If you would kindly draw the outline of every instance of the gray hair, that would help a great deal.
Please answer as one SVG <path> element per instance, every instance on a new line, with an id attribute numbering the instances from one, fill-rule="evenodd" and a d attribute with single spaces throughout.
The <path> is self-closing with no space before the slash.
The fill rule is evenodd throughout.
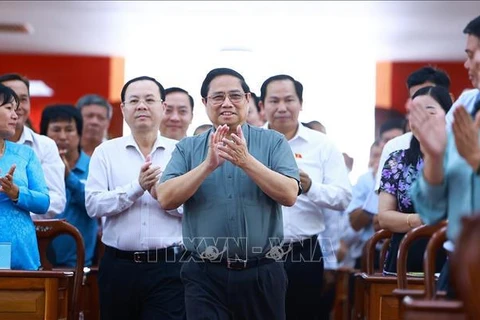
<path id="1" fill-rule="evenodd" d="M 108 119 L 112 119 L 112 110 L 113 110 L 111 105 L 106 99 L 99 95 L 95 94 L 88 94 L 83 96 L 78 100 L 75 107 L 81 111 L 85 106 L 92 105 L 98 105 L 106 108 L 107 110 L 107 115 Z"/>

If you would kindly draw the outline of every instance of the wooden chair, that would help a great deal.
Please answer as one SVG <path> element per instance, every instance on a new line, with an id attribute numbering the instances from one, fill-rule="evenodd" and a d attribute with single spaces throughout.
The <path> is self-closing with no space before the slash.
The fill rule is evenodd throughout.
<path id="1" fill-rule="evenodd" d="M 457 245 L 451 259 L 452 263 L 452 282 L 458 295 L 465 307 L 466 312 L 471 319 L 480 319 L 480 251 L 478 247 L 480 243 L 480 216 L 476 215 L 471 217 L 464 217 L 462 220 L 462 231 L 457 241 Z"/>
<path id="2" fill-rule="evenodd" d="M 399 310 L 399 319 L 403 318 L 403 310 L 402 301 L 405 296 L 409 296 L 412 298 L 423 298 L 425 295 L 425 287 L 423 284 L 418 286 L 417 288 L 407 288 L 407 263 L 408 251 L 412 244 L 414 244 L 416 240 L 424 238 L 432 238 L 435 233 L 443 228 L 446 228 L 446 221 L 443 221 L 435 225 L 423 225 L 413 229 L 406 233 L 401 242 L 399 247 L 397 263 L 397 287 L 392 293 L 398 298 Z M 437 252 L 436 251 L 424 256 L 427 256 L 430 263 L 428 264 L 433 266 L 433 274 L 435 271 L 435 260 L 430 260 L 436 257 Z M 431 279 L 434 283 L 435 278 Z M 440 247 L 436 249 L 442 248 Z"/>
<path id="3" fill-rule="evenodd" d="M 364 319 L 365 313 L 365 280 L 366 276 L 375 274 L 374 266 L 374 262 L 376 251 L 375 249 L 378 242 L 385 239 L 387 239 L 383 246 L 381 252 L 384 252 L 383 248 L 388 248 L 388 241 L 391 237 L 392 233 L 384 229 L 381 229 L 374 234 L 367 242 L 364 248 L 364 252 L 362 260 L 362 270 L 354 275 L 354 299 L 352 308 L 351 319 Z M 384 260 L 379 260 L 379 266 L 383 265 Z M 384 259 L 385 255 L 380 254 L 383 258 Z"/>
<path id="4" fill-rule="evenodd" d="M 71 235 L 74 239 L 76 244 L 77 254 L 76 266 L 73 270 L 74 274 L 73 284 L 71 287 L 71 294 L 68 300 L 68 319 L 75 320 L 79 318 L 80 308 L 80 304 L 76 302 L 80 301 L 82 290 L 82 285 L 84 273 L 85 249 L 83 239 L 81 234 L 76 227 L 64 220 L 52 219 L 47 220 L 40 220 L 34 221 L 37 235 L 39 249 L 40 253 L 41 263 L 43 270 L 53 270 L 53 266 L 47 257 L 47 248 L 52 240 L 59 235 L 64 234 Z"/>
<path id="5" fill-rule="evenodd" d="M 428 244 L 424 257 L 425 281 L 425 294 L 423 298 L 406 296 L 403 300 L 402 307 L 403 319 L 413 320 L 424 319 L 441 320 L 445 319 L 456 320 L 464 320 L 466 319 L 462 301 L 455 300 L 445 300 L 445 292 L 439 293 L 436 292 L 435 276 L 435 268 L 436 254 L 446 240 L 446 234 L 447 226 L 444 226 L 434 233 Z"/>
<path id="6" fill-rule="evenodd" d="M 360 273 L 356 280 L 355 297 L 355 315 L 354 319 L 370 319 L 374 320 L 381 319 L 398 319 L 399 302 L 392 292 L 397 286 L 397 276 L 383 275 L 382 270 L 374 271 L 374 265 L 375 245 L 382 239 L 387 239 L 381 249 L 379 267 L 382 269 L 389 243 L 388 239 L 390 239 L 393 233 L 384 229 L 376 232 L 372 238 L 367 243 L 367 263 L 366 272 Z M 418 286 L 423 284 L 423 279 L 415 278 L 409 278 L 409 282 L 414 286 Z"/>
<path id="7" fill-rule="evenodd" d="M 376 251 L 376 246 L 381 240 L 385 240 L 385 241 L 380 252 L 379 268 L 382 269 L 390 241 L 393 234 L 389 231 L 385 229 L 381 229 L 374 234 L 365 245 L 366 249 L 366 273 L 372 276 L 375 272 L 374 267 L 374 263 Z"/>
<path id="8" fill-rule="evenodd" d="M 447 223 L 438 230 L 438 231 L 433 234 L 428 243 L 424 256 L 424 260 L 423 262 L 424 266 L 425 278 L 425 299 L 429 300 L 433 300 L 438 296 L 444 299 L 445 295 L 445 292 L 437 293 L 436 288 L 435 274 L 436 266 L 436 258 L 438 250 L 443 247 L 443 245 L 447 239 L 446 235 L 447 233 Z"/>

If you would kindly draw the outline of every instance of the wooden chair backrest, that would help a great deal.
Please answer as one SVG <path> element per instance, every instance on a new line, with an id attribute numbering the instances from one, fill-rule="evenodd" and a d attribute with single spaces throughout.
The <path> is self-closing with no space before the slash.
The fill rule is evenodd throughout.
<path id="1" fill-rule="evenodd" d="M 85 249 L 82 235 L 77 228 L 72 225 L 65 220 L 53 219 L 46 220 L 38 220 L 34 221 L 39 249 L 42 268 L 45 270 L 52 270 L 53 266 L 47 257 L 47 249 L 51 241 L 56 237 L 60 235 L 65 234 L 72 236 L 75 239 L 77 255 L 76 265 L 74 269 L 74 277 L 72 294 L 69 299 L 69 319 L 78 319 L 79 311 L 77 301 L 79 300 L 81 292 L 84 273 Z"/>
<path id="2" fill-rule="evenodd" d="M 375 248 L 377 243 L 381 240 L 383 239 L 387 239 L 391 238 L 392 234 L 393 233 L 385 229 L 382 229 L 378 231 L 367 241 L 366 248 L 366 273 L 370 275 L 374 274 L 375 270 L 374 269 L 374 259 L 376 252 Z M 380 261 L 380 268 L 382 265 L 382 261 Z"/>
<path id="3" fill-rule="evenodd" d="M 433 234 L 428 243 L 424 255 L 423 261 L 425 276 L 425 295 L 424 299 L 428 300 L 432 300 L 436 298 L 436 283 L 435 279 L 436 261 L 437 254 L 438 250 L 442 247 L 446 240 L 447 225 L 446 224 Z"/>
<path id="4" fill-rule="evenodd" d="M 401 242 L 399 248 L 397 262 L 397 284 L 399 289 L 407 289 L 407 263 L 408 251 L 413 243 L 418 239 L 427 238 L 431 238 L 435 232 L 436 232 L 446 225 L 446 221 L 443 221 L 435 225 L 423 225 L 413 229 L 406 233 Z M 433 260 L 433 264 L 436 262 Z"/>

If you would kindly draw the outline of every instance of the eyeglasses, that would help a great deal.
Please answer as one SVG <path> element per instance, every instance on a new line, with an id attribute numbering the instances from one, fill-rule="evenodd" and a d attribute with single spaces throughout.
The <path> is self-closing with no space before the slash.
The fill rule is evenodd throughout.
<path id="1" fill-rule="evenodd" d="M 226 92 L 222 92 L 220 93 L 216 93 L 212 95 L 207 97 L 210 101 L 211 100 L 213 105 L 216 106 L 221 105 L 225 100 L 227 96 L 229 100 L 233 103 L 240 103 L 243 99 L 245 97 L 246 93 L 238 92 L 232 92 L 224 93 Z"/>
<path id="2" fill-rule="evenodd" d="M 152 106 L 156 104 L 156 103 L 163 102 L 162 98 L 158 100 L 153 98 L 141 99 L 136 98 L 132 98 L 127 101 L 124 102 L 124 104 L 136 107 L 140 105 L 141 101 L 142 102 L 147 106 Z"/>

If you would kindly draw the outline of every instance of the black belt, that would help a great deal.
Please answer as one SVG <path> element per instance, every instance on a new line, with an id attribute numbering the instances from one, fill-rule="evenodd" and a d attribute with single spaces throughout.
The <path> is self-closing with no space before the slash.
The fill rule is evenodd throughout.
<path id="1" fill-rule="evenodd" d="M 118 259 L 127 260 L 137 263 L 154 263 L 158 262 L 167 261 L 167 260 L 171 262 L 177 261 L 175 258 L 184 252 L 184 248 L 179 246 L 174 246 L 156 250 L 138 251 L 125 251 L 114 248 L 109 246 L 105 246 L 105 252 L 110 253 Z"/>
<path id="2" fill-rule="evenodd" d="M 258 257 L 247 259 L 247 260 L 231 258 L 217 260 L 203 259 L 198 257 L 201 261 L 225 266 L 227 269 L 236 270 L 243 270 L 271 263 L 277 261 L 272 258 L 262 257 Z"/>

